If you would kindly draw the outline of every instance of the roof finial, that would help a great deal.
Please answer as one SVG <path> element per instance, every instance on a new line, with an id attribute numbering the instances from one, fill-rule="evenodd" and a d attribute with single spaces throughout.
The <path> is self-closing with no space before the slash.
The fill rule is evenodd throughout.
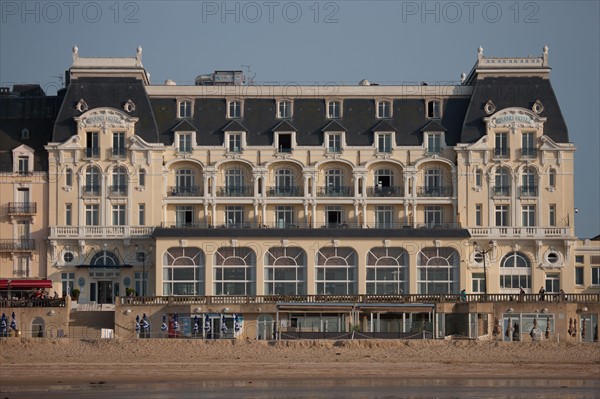
<path id="1" fill-rule="evenodd" d="M 465 72 L 463 71 L 460 76 L 461 83 L 464 83 L 466 79 L 466 75 L 467 76 Z"/>
<path id="2" fill-rule="evenodd" d="M 543 50 L 543 54 L 546 55 L 548 54 L 548 46 L 546 45 L 544 45 Z"/>
<path id="3" fill-rule="evenodd" d="M 140 54 L 141 56 L 142 51 L 142 47 L 139 45 L 138 44 L 137 50 L 137 54 Z"/>
<path id="4" fill-rule="evenodd" d="M 73 63 L 75 63 L 77 61 L 78 57 L 78 47 L 76 45 L 72 48 L 73 58 Z"/>
<path id="5" fill-rule="evenodd" d="M 483 50 L 482 46 L 479 46 L 478 50 L 478 54 L 481 55 L 483 54 Z"/>

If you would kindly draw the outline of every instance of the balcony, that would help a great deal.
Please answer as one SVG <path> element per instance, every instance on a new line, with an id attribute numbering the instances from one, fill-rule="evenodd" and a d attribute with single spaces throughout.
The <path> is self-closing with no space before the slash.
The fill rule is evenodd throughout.
<path id="1" fill-rule="evenodd" d="M 107 158 L 110 159 L 122 159 L 126 157 L 126 148 L 122 147 L 115 147 L 113 148 L 108 148 L 107 153 Z"/>
<path id="2" fill-rule="evenodd" d="M 528 186 L 524 187 L 520 187 L 520 197 L 537 197 L 538 193 L 538 186 Z"/>
<path id="3" fill-rule="evenodd" d="M 0 252 L 30 252 L 35 250 L 35 240 L 31 239 L 2 239 L 0 242 Z"/>
<path id="4" fill-rule="evenodd" d="M 100 148 L 98 147 L 90 147 L 85 149 L 85 157 L 94 159 L 99 158 L 100 154 Z"/>
<path id="5" fill-rule="evenodd" d="M 127 185 L 113 185 L 109 187 L 112 195 L 122 196 L 126 196 L 128 188 Z"/>
<path id="6" fill-rule="evenodd" d="M 508 159 L 510 156 L 510 150 L 511 149 L 502 147 L 500 148 L 494 148 L 494 153 L 493 158 L 496 159 Z"/>
<path id="7" fill-rule="evenodd" d="M 317 188 L 317 196 L 322 197 L 351 197 L 354 195 L 353 192 L 354 191 L 352 186 L 322 186 Z"/>
<path id="8" fill-rule="evenodd" d="M 8 215 L 33 215 L 37 213 L 37 207 L 35 202 L 12 202 L 8 204 Z"/>
<path id="9" fill-rule="evenodd" d="M 404 186 L 373 186 L 367 188 L 367 197 L 404 197 Z"/>
<path id="10" fill-rule="evenodd" d="M 495 186 L 494 189 L 494 196 L 499 197 L 509 197 L 511 194 L 511 187 L 509 186 Z"/>
<path id="11" fill-rule="evenodd" d="M 83 188 L 83 195 L 86 196 L 99 196 L 100 194 L 101 186 L 99 185 L 85 185 Z"/>
<path id="12" fill-rule="evenodd" d="M 426 186 L 418 187 L 417 197 L 451 197 L 453 194 L 453 186 L 440 186 L 434 187 Z"/>
<path id="13" fill-rule="evenodd" d="M 152 233 L 155 227 L 151 226 L 55 226 L 50 228 L 50 234 L 49 238 L 53 239 L 60 238 L 79 238 L 83 239 L 88 238 L 117 238 L 140 237 L 149 237 Z"/>
<path id="14" fill-rule="evenodd" d="M 520 151 L 520 157 L 523 158 L 527 159 L 536 158 L 537 156 L 537 149 L 535 148 L 521 148 Z"/>
<path id="15" fill-rule="evenodd" d="M 169 186 L 168 189 L 168 197 L 198 197 L 202 196 L 202 187 L 198 186 Z"/>
<path id="16" fill-rule="evenodd" d="M 289 186 L 279 187 L 276 186 L 272 187 L 267 187 L 267 197 L 300 197 L 303 195 L 303 191 L 301 187 L 293 186 Z"/>
<path id="17" fill-rule="evenodd" d="M 235 186 L 233 187 L 218 187 L 217 192 L 217 197 L 253 197 L 253 187 L 249 186 Z"/>
<path id="18" fill-rule="evenodd" d="M 486 238 L 499 237 L 530 238 L 532 237 L 537 238 L 546 238 L 550 237 L 557 238 L 555 237 L 564 238 L 569 237 L 569 228 L 559 227 L 477 227 L 468 229 L 472 237 L 482 237 Z"/>

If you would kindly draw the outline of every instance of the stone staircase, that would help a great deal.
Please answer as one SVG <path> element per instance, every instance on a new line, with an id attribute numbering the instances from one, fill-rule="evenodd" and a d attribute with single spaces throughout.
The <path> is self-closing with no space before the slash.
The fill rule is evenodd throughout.
<path id="1" fill-rule="evenodd" d="M 70 314 L 68 337 L 73 338 L 79 338 L 96 339 L 101 338 L 102 329 L 115 329 L 115 320 L 114 311 L 83 311 L 73 309 Z"/>

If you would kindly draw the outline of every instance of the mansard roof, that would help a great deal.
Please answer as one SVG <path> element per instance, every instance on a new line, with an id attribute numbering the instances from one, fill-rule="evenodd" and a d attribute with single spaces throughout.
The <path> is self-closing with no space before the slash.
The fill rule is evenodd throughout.
<path id="1" fill-rule="evenodd" d="M 125 103 L 130 99 L 135 105 L 135 109 L 127 114 L 140 119 L 135 126 L 135 134 L 148 142 L 159 142 L 158 131 L 150 102 L 144 86 L 140 80 L 133 78 L 107 77 L 84 77 L 72 80 L 67 88 L 54 128 L 52 142 L 62 142 L 77 133 L 77 126 L 73 119 L 83 113 L 76 109 L 77 103 L 82 99 L 86 102 L 90 110 L 101 107 L 113 108 L 122 111 Z M 171 122 L 170 127 L 175 125 L 174 118 Z"/>
<path id="2" fill-rule="evenodd" d="M 460 142 L 467 143 L 473 143 L 486 134 L 486 128 L 483 118 L 487 116 L 483 108 L 490 99 L 494 104 L 497 112 L 505 108 L 514 107 L 519 107 L 531 110 L 537 99 L 541 102 L 544 108 L 539 116 L 547 118 L 544 127 L 544 134 L 559 143 L 569 143 L 568 130 L 553 89 L 549 80 L 541 77 L 488 77 L 476 81 L 475 86 L 464 121 L 460 138 Z M 446 108 L 445 113 L 449 111 Z"/>

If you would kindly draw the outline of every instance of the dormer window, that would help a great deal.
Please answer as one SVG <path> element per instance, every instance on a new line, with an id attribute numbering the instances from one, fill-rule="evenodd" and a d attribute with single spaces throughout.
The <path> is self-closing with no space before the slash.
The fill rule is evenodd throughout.
<path id="1" fill-rule="evenodd" d="M 179 101 L 178 106 L 178 117 L 181 118 L 191 118 L 192 116 L 192 102 L 188 100 L 182 100 L 184 101 Z"/>
<path id="2" fill-rule="evenodd" d="M 341 101 L 329 101 L 327 104 L 327 118 L 334 119 L 336 119 L 341 118 L 342 106 L 342 105 Z"/>
<path id="3" fill-rule="evenodd" d="M 226 132 L 225 139 L 226 149 L 228 153 L 241 153 L 245 146 L 245 132 Z"/>
<path id="4" fill-rule="evenodd" d="M 332 153 L 338 153 L 342 152 L 344 145 L 344 132 L 328 132 L 325 137 L 326 143 L 327 152 Z"/>
<path id="5" fill-rule="evenodd" d="M 227 118 L 241 118 L 242 116 L 242 102 L 239 100 L 229 100 L 227 104 Z"/>
<path id="6" fill-rule="evenodd" d="M 379 100 L 381 101 L 377 101 L 376 112 L 376 117 L 379 118 L 391 118 L 392 114 L 392 112 L 391 101 L 385 100 Z"/>
<path id="7" fill-rule="evenodd" d="M 18 174 L 24 175 L 30 173 L 29 164 L 29 157 L 27 156 L 19 156 L 18 159 Z"/>
<path id="8" fill-rule="evenodd" d="M 393 132 L 376 132 L 377 153 L 391 153 L 393 148 Z"/>
<path id="9" fill-rule="evenodd" d="M 193 145 L 195 133 L 191 132 L 176 132 L 177 147 L 177 151 L 181 153 L 188 153 L 193 151 Z"/>
<path id="10" fill-rule="evenodd" d="M 22 145 L 12 150 L 13 158 L 13 171 L 15 174 L 26 175 L 33 173 L 33 157 L 34 151 L 29 147 L 25 145 Z"/>
<path id="11" fill-rule="evenodd" d="M 426 135 L 426 147 L 427 153 L 437 154 L 441 152 L 445 144 L 444 136 L 444 132 L 428 132 L 424 135 Z"/>
<path id="12" fill-rule="evenodd" d="M 295 132 L 276 132 L 275 137 L 275 145 L 278 153 L 291 153 L 295 144 Z"/>
<path id="13" fill-rule="evenodd" d="M 441 118 L 441 101 L 437 100 L 429 100 L 431 101 L 427 101 L 426 106 L 427 118 L 433 119 L 437 119 Z"/>
<path id="14" fill-rule="evenodd" d="M 291 118 L 292 116 L 292 102 L 288 100 L 280 100 L 282 101 L 278 101 L 277 108 L 277 118 L 283 118 L 281 119 Z"/>

